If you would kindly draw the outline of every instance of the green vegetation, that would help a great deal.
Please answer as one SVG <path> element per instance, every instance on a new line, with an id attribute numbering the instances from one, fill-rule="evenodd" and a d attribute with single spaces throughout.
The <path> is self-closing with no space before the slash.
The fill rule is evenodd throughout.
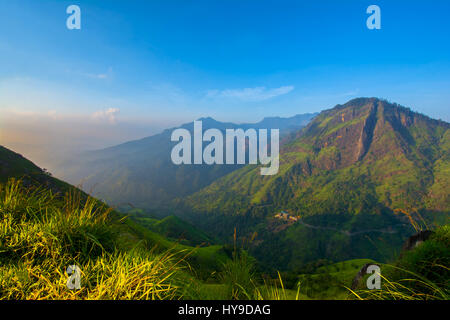
<path id="1" fill-rule="evenodd" d="M 14 177 L 23 176 L 24 174 L 33 175 L 38 175 L 42 174 L 42 170 L 31 162 L 24 158 L 20 155 L 0 146 L 0 182 L 6 182 L 10 177 Z"/>
<path id="2" fill-rule="evenodd" d="M 229 240 L 234 226 L 239 226 L 241 235 L 258 231 L 257 244 L 249 251 L 270 270 L 294 270 L 300 266 L 319 259 L 337 261 L 366 257 L 385 263 L 397 255 L 403 240 L 415 231 L 410 223 L 411 218 L 430 228 L 449 223 L 450 157 L 450 126 L 446 122 L 434 120 L 403 107 L 373 98 L 361 98 L 322 112 L 293 139 L 282 146 L 280 153 L 280 174 L 268 177 L 259 175 L 259 166 L 247 166 L 222 177 L 198 192 L 179 201 L 177 214 L 187 218 L 196 225 L 212 231 L 224 240 Z M 300 217 L 301 221 L 288 225 L 274 222 L 273 215 L 283 210 Z"/>
<path id="3" fill-rule="evenodd" d="M 139 177 L 155 183 L 149 189 L 138 183 L 128 183 L 146 166 L 139 162 L 102 170 L 96 178 L 105 178 L 104 183 L 125 196 L 136 193 L 136 199 L 143 199 L 143 192 L 159 190 L 151 196 L 164 202 L 163 219 L 152 217 L 145 210 L 134 209 L 124 215 L 42 170 L 18 154 L 0 146 L 0 299 L 448 299 L 450 284 L 449 174 L 450 146 L 449 123 L 430 119 L 399 106 L 375 99 L 358 99 L 322 113 L 301 132 L 287 137 L 281 153 L 279 175 L 261 177 L 258 166 L 248 165 L 227 174 L 223 172 L 181 169 L 171 178 L 164 173 L 164 161 L 156 161 L 151 174 Z M 382 271 L 382 290 L 349 289 L 361 266 L 376 261 Z M 421 229 L 435 230 L 431 238 L 410 251 L 402 251 L 401 247 L 407 237 Z M 106 154 L 140 149 L 148 140 L 104 152 L 85 161 L 96 170 L 103 166 Z M 66 269 L 70 265 L 80 266 L 82 274 L 82 289 L 74 291 L 68 290 Z M 176 190 L 182 196 L 210 184 L 193 195 L 178 199 L 169 205 L 167 190 Z M 283 210 L 297 219 L 278 219 L 275 214 Z M 160 136 L 150 144 L 157 146 L 165 136 Z M 159 159 L 156 153 L 146 160 Z M 205 174 L 209 176 L 205 181 L 198 178 Z"/>
<path id="4" fill-rule="evenodd" d="M 365 259 L 330 263 L 326 261 L 304 265 L 295 272 L 275 273 L 272 277 L 262 275 L 257 262 L 247 251 L 236 246 L 236 235 L 234 247 L 213 246 L 194 248 L 172 242 L 124 217 L 93 198 L 83 198 L 83 194 L 74 189 L 64 196 L 56 195 L 50 190 L 40 187 L 25 187 L 18 181 L 11 179 L 8 183 L 0 185 L 0 299 L 335 299 L 353 298 L 348 288 L 362 265 L 374 261 Z M 382 265 L 384 291 L 355 291 L 354 297 L 371 299 L 402 298 L 448 299 L 449 290 L 450 228 L 446 226 L 438 229 L 431 239 L 420 245 L 412 251 L 404 253 L 394 266 Z M 78 265 L 81 269 L 82 288 L 73 292 L 66 287 L 68 276 L 65 271 L 69 265 Z"/>
<path id="5" fill-rule="evenodd" d="M 50 191 L 42 188 L 23 188 L 19 181 L 11 180 L 0 188 L 0 298 L 9 299 L 130 299 L 154 298 L 161 299 L 177 297 L 177 273 L 182 269 L 178 264 L 180 259 L 169 253 L 159 254 L 146 250 L 145 245 L 138 242 L 134 243 L 134 247 L 130 247 L 131 241 L 121 241 L 122 236 L 126 238 L 132 235 L 123 233 L 117 221 L 111 220 L 111 209 L 100 207 L 96 200 L 89 198 L 83 203 L 80 198 L 69 194 L 63 198 L 59 198 Z M 83 289 L 73 292 L 67 289 L 65 270 L 70 265 L 77 265 L 82 269 Z"/>
<path id="6" fill-rule="evenodd" d="M 437 229 L 430 239 L 420 244 L 411 251 L 404 252 L 402 256 L 392 265 L 382 265 L 381 269 L 382 283 L 381 290 L 357 290 L 352 294 L 359 299 L 396 300 L 450 300 L 450 226 L 447 225 Z"/>
<path id="7" fill-rule="evenodd" d="M 135 223 L 93 198 L 86 197 L 78 190 L 72 189 L 64 196 L 54 194 L 51 190 L 37 186 L 24 187 L 21 181 L 13 179 L 0 186 L 0 299 L 195 299 L 208 299 L 285 298 L 289 296 L 284 289 L 271 282 L 262 283 L 254 271 L 254 263 L 245 251 L 236 249 L 230 251 L 219 245 L 195 248 L 173 242 Z M 78 265 L 81 270 L 81 290 L 70 291 L 66 285 L 68 277 L 65 271 L 69 265 Z M 237 293 L 236 288 L 247 294 Z"/>
<path id="8" fill-rule="evenodd" d="M 297 278 L 297 284 L 300 288 L 300 292 L 309 299 L 335 299 L 344 300 L 350 298 L 350 291 L 346 288 L 350 287 L 355 276 L 364 264 L 369 263 L 375 263 L 375 261 L 368 259 L 354 259 L 336 263 L 328 264 L 315 268 L 309 272 L 300 274 Z"/>
<path id="9" fill-rule="evenodd" d="M 190 293 L 184 291 L 188 283 L 196 282 L 201 283 L 199 279 L 219 268 L 229 258 L 221 246 L 215 246 L 196 248 L 185 246 L 171 241 L 138 225 L 92 198 L 84 198 L 81 192 L 74 189 L 63 196 L 54 194 L 51 190 L 41 187 L 24 187 L 21 182 L 14 179 L 5 184 L 0 184 L 0 297 L 10 299 L 154 299 L 180 298 Z M 72 292 L 66 288 L 67 275 L 64 270 L 70 265 L 78 265 L 82 271 L 83 290 Z"/>
<path id="10" fill-rule="evenodd" d="M 171 240 L 191 246 L 210 244 L 215 242 L 211 237 L 201 230 L 175 216 L 168 216 L 162 219 L 150 218 L 144 213 L 136 213 L 128 212 L 129 216 L 132 220 L 148 229 L 153 231 Z"/>

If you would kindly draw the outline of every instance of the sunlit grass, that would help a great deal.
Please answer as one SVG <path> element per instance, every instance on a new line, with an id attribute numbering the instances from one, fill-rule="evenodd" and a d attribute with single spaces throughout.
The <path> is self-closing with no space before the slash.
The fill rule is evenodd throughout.
<path id="1" fill-rule="evenodd" d="M 62 195 L 43 188 L 24 187 L 20 181 L 11 180 L 5 184 L 0 184 L 0 299 L 193 299 L 286 300 L 307 298 L 307 283 L 296 282 L 298 286 L 286 288 L 280 273 L 274 279 L 264 278 L 256 271 L 255 260 L 246 252 L 244 240 L 242 248 L 238 248 L 235 231 L 232 257 L 221 262 L 221 268 L 215 271 L 214 283 L 205 283 L 195 275 L 199 272 L 189 265 L 186 258 L 194 253 L 198 261 L 213 263 L 204 256 L 216 257 L 218 248 L 190 248 L 182 246 L 161 250 L 153 250 L 147 245 L 141 245 L 144 240 L 136 234 L 126 234 L 130 231 L 121 217 L 104 204 L 77 191 Z M 350 290 L 351 298 L 362 299 L 426 300 L 435 299 L 449 300 L 449 258 L 450 228 L 445 226 L 438 229 L 432 238 L 411 251 L 404 254 L 393 266 L 382 265 L 382 290 Z M 68 275 L 66 271 L 69 265 L 77 265 L 81 270 L 81 290 L 69 290 L 67 286 Z M 255 239 L 255 233 L 248 241 Z M 202 249 L 201 256 L 196 252 Z"/>
<path id="2" fill-rule="evenodd" d="M 110 218 L 111 209 L 89 197 L 84 198 L 79 191 L 70 192 L 64 196 L 54 194 L 50 191 L 42 188 L 24 188 L 20 181 L 10 180 L 6 185 L 0 185 L 0 299 L 171 299 L 180 297 L 176 278 L 182 267 L 179 252 L 156 253 L 140 248 L 132 250 L 120 250 L 119 235 L 120 229 L 114 227 L 114 223 Z M 69 265 L 78 265 L 81 270 L 81 289 L 73 291 L 68 289 L 66 284 L 68 277 L 65 271 Z"/>

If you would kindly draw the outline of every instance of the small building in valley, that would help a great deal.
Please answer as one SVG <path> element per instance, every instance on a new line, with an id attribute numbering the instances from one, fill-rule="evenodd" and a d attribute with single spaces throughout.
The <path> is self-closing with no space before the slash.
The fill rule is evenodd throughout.
<path id="1" fill-rule="evenodd" d="M 294 216 L 285 211 L 281 211 L 275 215 L 275 218 L 288 221 L 294 221 L 294 222 L 298 220 L 298 217 L 296 216 Z"/>

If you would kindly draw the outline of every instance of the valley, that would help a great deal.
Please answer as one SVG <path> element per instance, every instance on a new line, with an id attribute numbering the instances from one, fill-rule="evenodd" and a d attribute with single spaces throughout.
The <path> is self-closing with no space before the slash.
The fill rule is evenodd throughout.
<path id="1" fill-rule="evenodd" d="M 212 299 L 345 299 L 354 297 L 349 290 L 354 277 L 365 263 L 378 263 L 394 277 L 399 277 L 395 268 L 391 270 L 390 263 L 410 263 L 402 249 L 406 238 L 422 229 L 437 230 L 435 245 L 420 246 L 421 250 L 441 250 L 438 256 L 445 266 L 449 257 L 447 241 L 449 217 L 449 193 L 450 125 L 413 112 L 406 108 L 375 98 L 360 98 L 324 111 L 314 117 L 306 124 L 300 116 L 295 129 L 284 130 L 280 151 L 280 172 L 272 177 L 259 175 L 260 164 L 220 167 L 221 166 L 173 167 L 166 160 L 170 137 L 169 132 L 86 155 L 77 168 L 68 169 L 66 174 L 88 174 L 96 179 L 107 178 L 102 184 L 109 187 L 125 184 L 127 192 L 102 187 L 104 197 L 99 200 L 48 173 L 13 151 L 0 146 L 0 207 L 3 217 L 0 238 L 0 261 L 10 269 L 0 269 L 0 296 L 22 298 L 25 293 L 9 291 L 18 284 L 18 276 L 32 271 L 12 265 L 24 262 L 39 269 L 41 278 L 51 282 L 60 277 L 43 265 L 61 266 L 71 260 L 100 277 L 104 271 L 97 264 L 111 263 L 121 269 L 119 258 L 123 253 L 136 268 L 146 268 L 159 259 L 174 273 L 170 281 L 160 269 L 162 294 L 157 298 Z M 95 280 L 87 279 L 94 291 L 82 290 L 73 297 L 120 298 L 127 296 L 139 297 L 137 289 L 131 286 L 121 293 L 111 284 L 95 284 Z M 35 245 L 46 249 L 33 249 L 36 260 L 29 260 L 19 252 L 25 252 Z M 47 288 L 41 282 L 42 291 L 33 291 L 33 297 L 48 296 Z M 19 230 L 34 229 L 33 241 Z M 61 287 L 56 286 L 49 297 L 60 297 Z M 133 172 L 128 183 L 122 181 L 122 174 Z M 143 182 L 159 186 L 155 190 L 142 187 Z M 14 242 L 15 233 L 24 238 L 20 244 Z M 130 152 L 136 156 L 126 161 L 122 157 Z M 19 280 L 33 286 L 32 277 Z M 209 120 L 211 125 L 234 126 Z M 147 156 L 157 162 L 140 162 Z M 128 197 L 131 190 L 139 190 L 138 194 Z M 52 248 L 47 240 L 58 239 Z M 157 198 L 151 206 L 143 204 Z M 65 219 L 73 219 L 72 226 Z M 107 205 L 117 205 L 115 210 Z M 176 178 L 167 180 L 168 175 Z"/>

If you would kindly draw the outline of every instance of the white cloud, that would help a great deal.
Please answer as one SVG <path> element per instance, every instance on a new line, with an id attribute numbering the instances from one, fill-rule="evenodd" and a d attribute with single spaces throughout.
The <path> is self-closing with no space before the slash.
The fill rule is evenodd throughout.
<path id="1" fill-rule="evenodd" d="M 92 114 L 92 118 L 98 120 L 107 120 L 109 123 L 114 124 L 115 124 L 117 119 L 117 115 L 119 114 L 120 110 L 119 108 L 109 108 L 109 109 L 97 111 Z"/>
<path id="2" fill-rule="evenodd" d="M 269 89 L 265 87 L 260 87 L 237 89 L 213 90 L 208 91 L 206 96 L 209 98 L 227 98 L 236 99 L 244 101 L 261 101 L 270 99 L 279 96 L 284 95 L 294 90 L 294 86 L 281 86 L 283 87 Z"/>
<path id="3" fill-rule="evenodd" d="M 113 76 L 113 71 L 112 67 L 109 67 L 107 71 L 108 72 L 102 73 L 81 73 L 83 76 L 94 79 L 103 80 L 111 79 Z"/>
<path id="4" fill-rule="evenodd" d="M 96 74 L 98 75 L 93 75 L 94 78 L 101 79 L 107 79 L 108 77 L 108 75 L 106 74 Z"/>

